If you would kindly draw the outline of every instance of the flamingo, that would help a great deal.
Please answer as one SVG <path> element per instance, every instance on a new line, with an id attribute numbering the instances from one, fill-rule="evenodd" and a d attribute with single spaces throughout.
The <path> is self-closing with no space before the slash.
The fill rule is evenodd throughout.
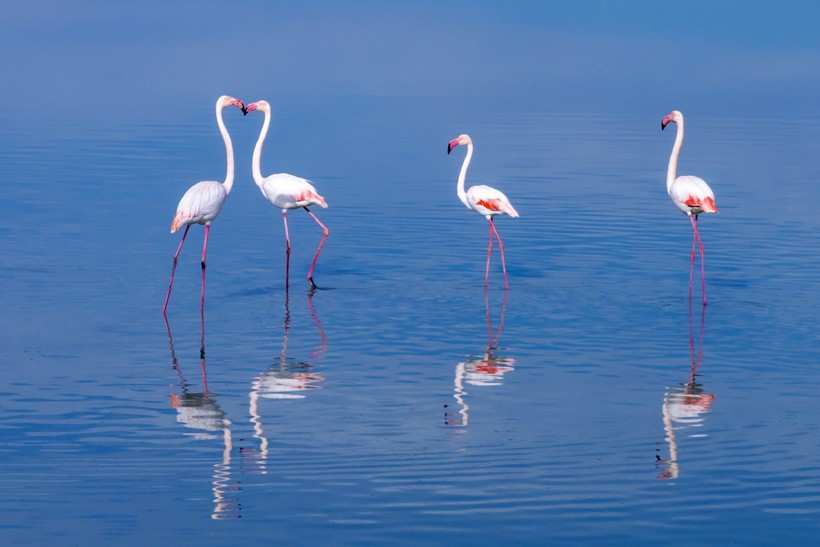
<path id="1" fill-rule="evenodd" d="M 287 214 L 288 210 L 301 208 L 305 210 L 322 229 L 323 235 L 315 254 L 307 276 L 308 281 L 313 289 L 317 288 L 313 278 L 313 273 L 321 250 L 329 234 L 329 230 L 307 206 L 318 205 L 327 209 L 327 204 L 325 200 L 316 190 L 311 181 L 285 173 L 272 174 L 266 177 L 262 177 L 260 165 L 262 148 L 270 125 L 271 113 L 270 104 L 266 101 L 262 100 L 246 105 L 245 114 L 257 110 L 265 113 L 264 122 L 254 149 L 252 167 L 254 180 L 265 198 L 282 210 L 286 240 L 286 276 L 285 283 L 287 291 L 289 280 L 289 265 L 291 248 L 289 237 Z"/>
<path id="2" fill-rule="evenodd" d="M 501 192 L 491 187 L 484 185 L 471 186 L 465 193 L 464 189 L 466 174 L 473 152 L 473 144 L 470 135 L 462 134 L 448 143 L 448 155 L 457 145 L 467 145 L 467 151 L 459 175 L 457 187 L 457 194 L 462 203 L 468 208 L 484 216 L 489 222 L 489 242 L 485 275 L 485 288 L 488 284 L 489 268 L 494 236 L 498 241 L 504 277 L 505 289 L 509 288 L 508 284 L 503 245 L 502 241 L 494 225 L 494 216 L 501 214 L 506 214 L 514 218 L 520 217 L 518 213 L 511 204 L 508 198 Z"/>
<path id="3" fill-rule="evenodd" d="M 192 224 L 205 224 L 205 234 L 201 259 L 202 277 L 201 311 L 204 307 L 206 255 L 210 224 L 219 214 L 232 188 L 234 180 L 234 157 L 231 139 L 223 121 L 222 112 L 225 107 L 234 106 L 244 111 L 244 106 L 241 100 L 223 94 L 216 102 L 216 116 L 219 129 L 225 144 L 227 159 L 227 170 L 225 179 L 223 183 L 212 181 L 202 181 L 195 184 L 188 189 L 179 202 L 176 213 L 171 226 L 171 234 L 175 232 L 184 225 L 185 229 L 180 243 L 174 256 L 172 270 L 168 290 L 162 311 L 164 316 L 167 310 L 179 256 L 189 229 Z"/>
<path id="4" fill-rule="evenodd" d="M 690 273 L 689 296 L 691 300 L 691 297 L 696 245 L 700 247 L 702 279 L 702 301 L 705 306 L 707 302 L 705 281 L 704 248 L 697 227 L 698 216 L 702 213 L 718 213 L 713 191 L 703 179 L 693 176 L 684 176 L 676 177 L 677 162 L 684 135 L 684 118 L 680 111 L 674 110 L 663 118 L 661 122 L 662 131 L 669 123 L 677 123 L 677 133 L 676 138 L 669 161 L 667 175 L 667 191 L 674 204 L 685 214 L 689 216 L 690 222 L 693 228 L 693 239 L 690 264 Z"/>

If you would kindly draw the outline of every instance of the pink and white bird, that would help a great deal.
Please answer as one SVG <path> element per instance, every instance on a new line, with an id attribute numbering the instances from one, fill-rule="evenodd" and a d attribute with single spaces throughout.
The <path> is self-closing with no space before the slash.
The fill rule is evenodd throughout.
<path id="1" fill-rule="evenodd" d="M 501 239 L 494 225 L 494 216 L 502 214 L 506 214 L 511 217 L 516 218 L 520 216 L 514 208 L 507 197 L 501 192 L 489 186 L 483 185 L 472 186 L 465 192 L 464 188 L 467 170 L 473 154 L 473 144 L 470 136 L 463 134 L 449 141 L 448 148 L 448 155 L 457 145 L 467 145 L 467 152 L 460 171 L 457 186 L 457 194 L 462 203 L 468 208 L 485 217 L 489 222 L 489 242 L 485 275 L 485 288 L 488 284 L 489 268 L 494 236 L 498 241 L 504 277 L 505 289 L 508 288 L 508 284 L 503 244 Z"/>
<path id="2" fill-rule="evenodd" d="M 181 199 L 177 207 L 177 211 L 171 226 L 171 233 L 175 233 L 180 227 L 186 226 L 180 243 L 174 256 L 172 270 L 168 290 L 162 312 L 166 314 L 179 256 L 189 229 L 192 224 L 205 224 L 205 233 L 201 260 L 202 276 L 201 309 L 204 309 L 206 255 L 210 224 L 219 214 L 232 188 L 234 180 L 234 157 L 231 139 L 223 121 L 222 110 L 228 107 L 234 106 L 244 111 L 244 104 L 238 99 L 223 95 L 217 100 L 215 109 L 218 126 L 226 148 L 227 164 L 227 170 L 225 180 L 221 183 L 214 181 L 202 181 L 195 184 L 188 189 Z"/>
<path id="3" fill-rule="evenodd" d="M 312 262 L 307 278 L 312 288 L 317 287 L 313 279 L 313 273 L 321 250 L 330 232 L 316 215 L 309 210 L 307 206 L 318 205 L 327 209 L 327 204 L 325 200 L 316 190 L 312 183 L 306 179 L 283 173 L 273 174 L 266 177 L 262 176 L 260 167 L 262 148 L 269 129 L 271 117 L 271 108 L 267 101 L 262 100 L 246 105 L 245 114 L 257 110 L 265 113 L 264 122 L 254 149 L 252 168 L 254 180 L 265 198 L 282 210 L 286 240 L 286 277 L 285 282 L 287 291 L 289 280 L 289 265 L 291 248 L 288 229 L 287 210 L 303 208 L 322 229 L 323 235 Z"/>
<path id="4" fill-rule="evenodd" d="M 662 131 L 670 123 L 677 123 L 677 133 L 676 138 L 669 161 L 667 175 L 667 191 L 673 202 L 684 214 L 688 215 L 693 229 L 693 239 L 690 264 L 690 276 L 689 295 L 691 300 L 692 283 L 696 246 L 699 245 L 701 258 L 703 304 L 707 304 L 705 283 L 704 248 L 697 227 L 698 216 L 702 213 L 718 213 L 713 191 L 703 179 L 693 176 L 676 176 L 678 158 L 684 135 L 684 118 L 680 111 L 675 110 L 663 118 L 661 122 Z"/>

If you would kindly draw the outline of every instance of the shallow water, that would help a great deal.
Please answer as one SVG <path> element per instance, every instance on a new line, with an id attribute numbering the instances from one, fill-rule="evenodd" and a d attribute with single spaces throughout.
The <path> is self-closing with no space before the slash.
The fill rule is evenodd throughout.
<path id="1" fill-rule="evenodd" d="M 181 257 L 166 324 L 160 311 L 179 234 L 167 234 L 176 202 L 190 183 L 224 174 L 224 154 L 207 105 L 167 124 L 32 126 L 0 136 L 6 197 L 0 204 L 4 348 L 2 479 L 2 537 L 13 544 L 30 539 L 76 544 L 95 541 L 218 544 L 264 539 L 292 543 L 567 543 L 806 542 L 818 534 L 820 421 L 816 413 L 820 250 L 812 199 L 818 126 L 794 117 L 728 119 L 690 115 L 679 170 L 705 177 L 715 190 L 721 214 L 701 217 L 709 306 L 687 300 L 691 227 L 665 195 L 664 175 L 674 135 L 657 127 L 663 111 L 640 116 L 503 109 L 475 112 L 432 100 L 337 100 L 329 103 L 285 102 L 274 106 L 274 124 L 263 155 L 263 172 L 286 171 L 312 179 L 331 207 L 313 210 L 332 231 L 315 271 L 320 290 L 311 293 L 304 278 L 321 233 L 305 213 L 291 211 L 291 289 L 284 291 L 284 245 L 280 213 L 262 199 L 250 176 L 250 153 L 263 117 L 224 112 L 237 154 L 237 183 L 210 235 L 204 317 L 199 311 L 201 227 L 192 228 Z M 446 141 L 466 130 L 477 146 L 467 183 L 489 183 L 506 192 L 522 216 L 496 222 L 505 244 L 510 287 L 505 293 L 497 254 L 485 292 L 486 220 L 464 209 L 454 193 L 463 150 L 445 154 Z"/>

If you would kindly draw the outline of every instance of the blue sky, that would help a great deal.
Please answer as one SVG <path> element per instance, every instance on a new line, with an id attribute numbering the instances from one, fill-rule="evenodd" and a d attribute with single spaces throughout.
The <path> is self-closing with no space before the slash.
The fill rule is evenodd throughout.
<path id="1" fill-rule="evenodd" d="M 86 108 L 122 114 L 151 112 L 159 101 L 212 101 L 217 94 L 228 93 L 243 97 L 398 96 L 477 98 L 531 102 L 535 107 L 568 111 L 631 108 L 649 102 L 659 105 L 698 103 L 737 111 L 775 106 L 813 109 L 820 90 L 820 5 L 814 2 L 704 1 L 687 2 L 533 1 L 516 2 L 374 1 L 337 2 L 305 0 L 298 2 L 142 2 L 136 3 L 35 1 L 4 6 L 0 29 L 4 83 L 1 90 L 7 112 L 23 104 L 51 104 L 53 109 Z"/>

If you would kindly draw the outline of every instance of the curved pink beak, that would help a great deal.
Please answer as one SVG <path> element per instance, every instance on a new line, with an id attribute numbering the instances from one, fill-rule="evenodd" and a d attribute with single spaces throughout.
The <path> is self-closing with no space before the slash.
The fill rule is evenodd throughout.
<path id="1" fill-rule="evenodd" d="M 661 122 L 661 129 L 663 130 L 669 124 L 671 120 L 671 116 L 669 115 L 668 115 L 664 117 Z"/>
<path id="2" fill-rule="evenodd" d="M 450 154 L 450 153 L 455 147 L 459 145 L 459 141 L 457 138 L 452 140 L 448 143 L 448 148 L 447 153 Z"/>

